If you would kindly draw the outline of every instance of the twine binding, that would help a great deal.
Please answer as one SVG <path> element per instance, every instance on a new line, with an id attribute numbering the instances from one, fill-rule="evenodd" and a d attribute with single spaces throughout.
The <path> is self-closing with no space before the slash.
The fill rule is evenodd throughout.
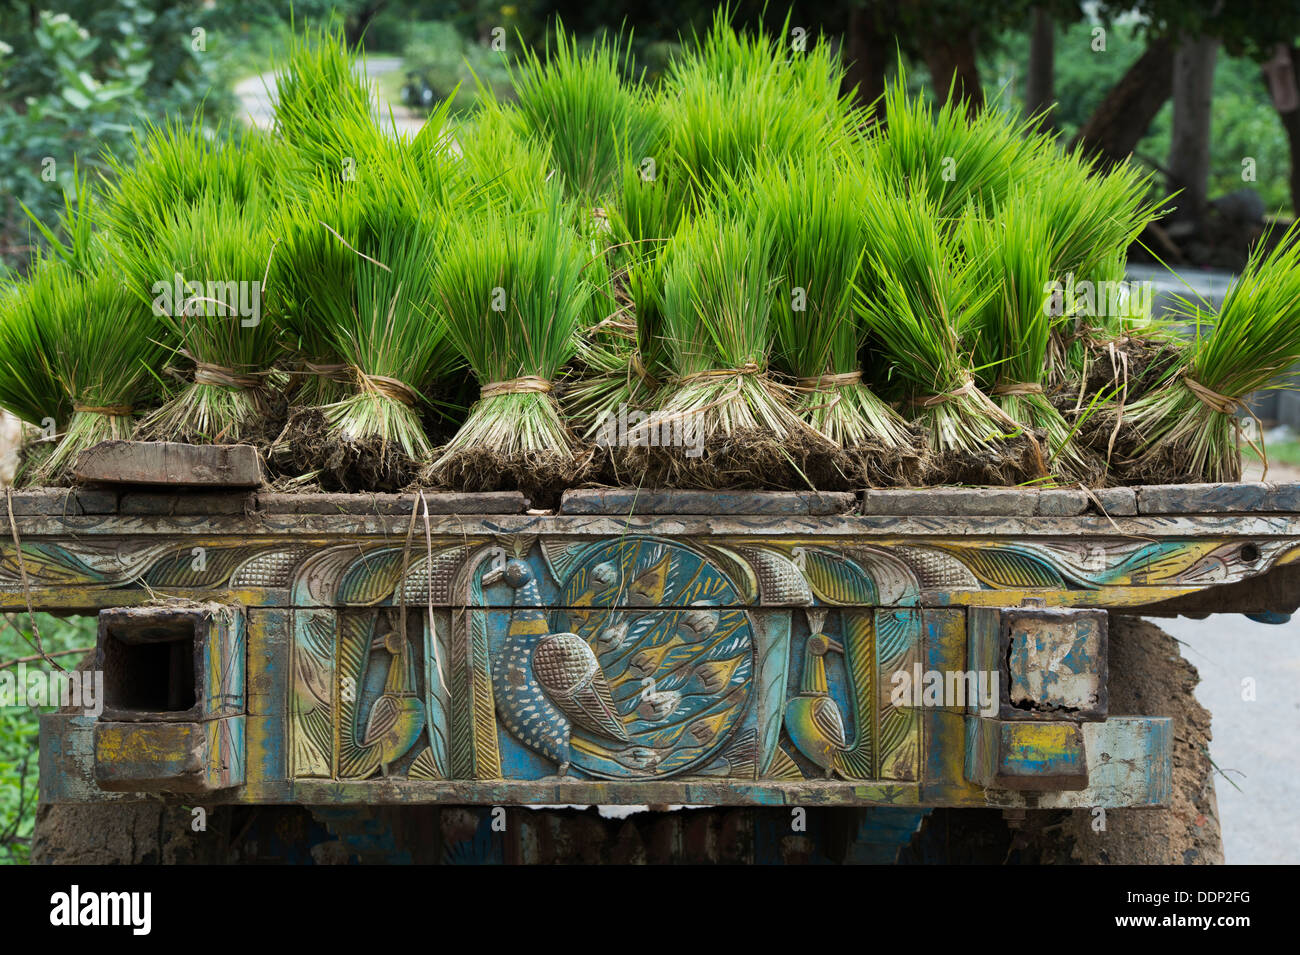
<path id="1" fill-rule="evenodd" d="M 549 393 L 554 389 L 551 380 L 538 376 L 523 376 L 516 378 L 490 382 L 480 386 L 480 400 L 498 395 L 509 394 L 540 393 L 544 394 Z"/>

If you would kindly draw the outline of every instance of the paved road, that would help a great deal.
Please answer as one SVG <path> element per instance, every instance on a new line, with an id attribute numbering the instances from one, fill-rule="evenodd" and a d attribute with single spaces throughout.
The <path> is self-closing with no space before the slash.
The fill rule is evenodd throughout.
<path id="1" fill-rule="evenodd" d="M 245 120 L 252 125 L 267 129 L 273 124 L 275 95 L 275 75 L 273 70 L 244 79 L 236 84 L 234 90 L 243 107 Z M 383 104 L 381 115 L 387 128 L 388 111 L 391 106 L 393 120 L 399 131 L 412 136 L 423 125 L 423 119 L 400 103 Z M 364 65 L 368 77 L 374 84 L 378 77 L 401 69 L 402 61 L 399 57 L 379 57 L 365 58 Z"/>
<path id="2" fill-rule="evenodd" d="M 1158 619 L 1153 621 L 1183 643 L 1183 654 L 1199 671 L 1202 679 L 1195 696 L 1212 713 L 1211 757 L 1222 773 L 1215 780 L 1226 862 L 1230 864 L 1300 864 L 1300 818 L 1295 809 L 1300 800 L 1300 617 L 1285 625 L 1258 624 L 1242 616 L 1224 614 L 1202 620 Z M 1243 699 L 1244 680 L 1254 681 L 1254 700 Z"/>

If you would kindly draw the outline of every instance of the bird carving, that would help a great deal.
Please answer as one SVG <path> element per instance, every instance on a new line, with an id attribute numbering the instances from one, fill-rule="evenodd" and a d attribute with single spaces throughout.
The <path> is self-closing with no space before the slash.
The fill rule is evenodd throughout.
<path id="1" fill-rule="evenodd" d="M 645 678 L 640 681 L 641 689 L 636 701 L 636 712 L 643 719 L 651 723 L 661 722 L 671 716 L 682 703 L 682 693 L 674 690 L 656 690 L 655 679 Z"/>
<path id="2" fill-rule="evenodd" d="M 838 705 L 829 695 L 825 664 L 825 654 L 832 651 L 843 653 L 843 646 L 819 631 L 809 635 L 805 648 L 800 694 L 787 702 L 785 714 L 787 731 L 796 748 L 830 778 L 833 772 L 836 755 L 847 748 L 845 725 Z M 820 631 L 821 620 L 817 620 L 812 628 Z"/>
<path id="3" fill-rule="evenodd" d="M 609 682 L 589 644 L 575 633 L 551 633 L 533 572 L 524 561 L 516 558 L 483 576 L 483 583 L 489 586 L 503 579 L 515 592 L 506 640 L 493 663 L 492 673 L 497 709 L 508 729 L 527 745 L 558 763 L 558 775 L 566 775 L 571 762 L 570 743 L 574 725 L 595 736 L 618 743 L 632 742 L 612 701 Z"/>
<path id="4" fill-rule="evenodd" d="M 425 717 L 424 704 L 418 695 L 415 665 L 407 640 L 397 632 L 391 632 L 375 640 L 372 649 L 386 649 L 391 657 L 383 691 L 371 707 L 362 738 L 362 746 L 377 748 L 381 773 L 386 777 L 389 773 L 390 765 L 411 749 L 423 729 Z"/>

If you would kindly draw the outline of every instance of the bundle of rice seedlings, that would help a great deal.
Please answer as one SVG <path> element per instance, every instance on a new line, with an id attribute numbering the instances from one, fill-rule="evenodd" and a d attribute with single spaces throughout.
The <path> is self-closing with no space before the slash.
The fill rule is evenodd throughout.
<path id="1" fill-rule="evenodd" d="M 810 453 L 820 453 L 828 444 L 792 411 L 793 389 L 776 381 L 769 370 L 772 330 L 771 238 L 731 215 L 711 211 L 684 225 L 674 240 L 666 270 L 663 303 L 663 334 L 671 376 L 659 393 L 659 406 L 647 421 L 627 434 L 627 443 L 644 459 L 647 479 L 656 484 L 698 486 L 808 486 L 798 464 Z"/>
<path id="2" fill-rule="evenodd" d="M 121 277 L 106 268 L 89 275 L 81 275 L 65 264 L 52 261 L 35 276 L 24 306 L 37 310 L 50 368 L 70 398 L 72 413 L 51 456 L 43 462 L 37 473 L 42 478 L 62 478 L 80 452 L 101 441 L 128 439 L 134 430 L 137 410 L 156 393 L 157 376 L 167 352 L 159 340 L 155 320 L 146 304 L 122 283 Z"/>
<path id="3" fill-rule="evenodd" d="M 1162 356 L 1172 357 L 1170 337 L 1151 321 L 1149 297 L 1130 296 L 1125 277 L 1127 249 L 1164 211 L 1162 202 L 1153 197 L 1151 175 L 1125 163 L 1103 171 L 1094 161 L 1052 150 L 1039 155 L 1032 174 L 1015 191 L 1015 202 L 1032 207 L 1032 214 L 1052 224 L 1051 269 L 1055 321 L 1048 352 L 1048 383 L 1058 384 L 1114 363 L 1113 376 L 1086 391 L 1094 393 L 1103 385 L 1139 384 L 1144 369 Z"/>
<path id="4" fill-rule="evenodd" d="M 973 202 L 986 211 L 1003 199 L 1013 186 L 1035 172 L 1043 155 L 1057 153 L 1052 140 L 1034 132 L 1035 119 L 1011 115 L 990 106 L 970 118 L 961 99 L 954 97 L 936 107 L 921 96 L 908 94 L 906 77 L 901 67 L 896 78 L 886 89 L 884 103 L 888 128 L 875 127 L 867 145 L 872 166 L 899 192 L 927 200 L 941 219 L 953 220 Z"/>
<path id="5" fill-rule="evenodd" d="M 723 178 L 739 178 L 762 157 L 773 162 L 805 153 L 811 143 L 836 156 L 857 144 L 862 112 L 852 105 L 851 94 L 842 94 L 843 67 L 828 45 L 819 41 L 810 51 L 788 53 L 780 34 L 736 34 L 720 12 L 710 32 L 683 56 L 673 61 L 663 92 L 665 116 L 664 148 L 668 160 L 680 166 L 697 198 L 707 195 Z"/>
<path id="6" fill-rule="evenodd" d="M 348 49 L 341 27 L 311 29 L 293 36 L 276 71 L 275 132 L 307 169 L 312 180 L 320 171 L 346 182 L 355 179 L 366 159 L 363 146 L 376 141 L 366 134 L 376 128 L 373 91 L 364 71 Z"/>
<path id="7" fill-rule="evenodd" d="M 36 286 L 42 281 L 42 266 L 38 262 L 25 282 L 9 276 L 0 287 L 0 406 L 24 423 L 40 429 L 44 434 L 43 445 L 29 444 L 25 450 L 29 456 L 47 454 L 58 434 L 72 413 L 71 397 L 50 362 L 43 330 L 44 312 L 40 301 L 48 296 Z"/>
<path id="8" fill-rule="evenodd" d="M 615 421 L 640 422 L 665 374 L 663 343 L 660 334 L 664 269 L 670 238 L 682 221 L 690 197 L 672 166 L 665 170 L 630 161 L 624 164 L 617 197 L 608 214 L 610 247 L 595 257 L 591 320 L 585 327 L 572 374 L 566 380 L 562 401 L 567 415 L 583 436 L 604 443 L 603 433 Z"/>
<path id="9" fill-rule="evenodd" d="M 265 202 L 254 197 L 241 203 L 226 195 L 205 195 L 192 204 L 178 207 L 139 231 L 121 233 L 118 258 L 134 292 L 152 309 L 155 323 L 153 336 L 173 348 L 193 366 L 177 393 L 140 423 L 137 432 L 140 437 L 201 443 L 233 443 L 266 437 L 270 426 L 272 374 L 283 353 L 278 297 L 265 287 L 274 245 L 266 225 L 269 215 Z"/>
<path id="10" fill-rule="evenodd" d="M 858 357 L 867 333 L 853 306 L 853 285 L 859 274 L 866 232 L 864 217 L 873 206 L 879 186 L 861 168 L 836 163 L 816 153 L 805 161 L 770 166 L 741 188 L 746 196 L 753 229 L 772 238 L 772 273 L 778 277 L 771 317 L 781 369 L 796 379 L 795 411 L 812 427 L 850 455 L 856 473 L 861 473 L 868 483 L 908 483 L 917 476 L 918 455 L 912 433 L 903 419 L 865 384 Z"/>
<path id="11" fill-rule="evenodd" d="M 1245 399 L 1253 392 L 1275 386 L 1275 380 L 1300 359 L 1300 228 L 1293 224 L 1270 253 L 1257 246 L 1216 313 L 1187 299 L 1180 302 L 1181 315 L 1196 326 L 1197 338 L 1181 355 L 1177 368 L 1160 386 L 1122 411 L 1121 432 L 1112 462 L 1126 483 L 1230 482 L 1240 480 L 1242 427 L 1237 414 L 1245 409 Z M 1206 325 L 1214 329 L 1206 336 L 1199 334 Z"/>
<path id="12" fill-rule="evenodd" d="M 174 120 L 161 125 L 148 124 L 143 134 L 135 134 L 133 161 L 116 155 L 108 158 L 113 175 L 107 179 L 98 209 L 103 225 L 120 235 L 147 235 L 171 210 L 194 203 L 203 197 L 223 197 L 238 205 L 265 194 L 274 177 L 275 163 L 268 138 L 259 131 L 205 126 L 199 114 L 187 125 Z"/>
<path id="13" fill-rule="evenodd" d="M 1053 477 L 1093 485 L 1100 482 L 1106 469 L 1100 458 L 1082 449 L 1074 440 L 1074 431 L 1051 401 L 1044 390 L 1045 361 L 1055 317 L 1051 314 L 1050 283 L 1054 223 L 1039 216 L 1031 205 L 1017 201 L 1013 198 L 1002 205 L 995 219 L 967 216 L 958 228 L 957 239 L 973 260 L 975 282 L 995 291 L 962 319 L 962 337 L 972 343 L 978 383 L 1010 418 L 1042 434 L 1048 453 L 1048 466 Z"/>
<path id="14" fill-rule="evenodd" d="M 547 147 L 569 193 L 589 206 L 614 185 L 622 155 L 642 156 L 657 134 L 660 115 L 636 76 L 630 77 L 630 46 L 620 38 L 601 37 L 585 51 L 580 51 L 577 40 L 557 24 L 553 42 L 548 42 L 543 56 L 529 49 L 511 69 L 511 79 L 517 98 L 516 116 L 525 134 Z"/>
<path id="15" fill-rule="evenodd" d="M 532 214 L 544 209 L 548 197 L 547 183 L 552 173 L 551 159 L 544 144 L 521 132 L 522 124 L 512 107 L 493 102 L 485 104 L 459 136 L 460 154 L 454 162 L 462 179 L 461 186 L 470 202 L 513 214 Z"/>
<path id="16" fill-rule="evenodd" d="M 514 484 L 543 500 L 556 482 L 571 479 L 579 467 L 574 438 L 563 422 L 553 387 L 560 370 L 573 357 L 591 291 L 585 272 L 591 252 L 572 225 L 573 210 L 554 193 L 545 212 L 525 219 L 493 212 L 458 227 L 459 240 L 446 248 L 437 267 L 437 301 L 447 335 L 472 370 L 481 392 L 460 428 L 434 461 L 430 472 L 433 479 L 472 491 Z"/>
<path id="17" fill-rule="evenodd" d="M 307 373 L 328 374 L 336 387 L 314 392 L 317 404 L 302 407 L 285 434 L 299 468 L 322 462 L 324 471 L 346 486 L 402 486 L 413 474 L 414 463 L 432 450 L 420 416 L 430 400 L 429 387 L 455 369 L 457 359 L 434 310 L 435 270 L 446 235 L 444 214 L 413 177 L 398 170 L 344 189 L 329 180 L 319 183 L 319 201 L 294 208 L 281 231 L 283 248 L 277 252 L 278 270 L 299 344 L 309 339 L 314 363 L 306 366 Z"/>
<path id="18" fill-rule="evenodd" d="M 905 197 L 883 192 L 867 217 L 866 268 L 857 285 L 856 305 L 890 364 L 889 376 L 910 400 L 933 460 L 936 482 L 1005 484 L 1046 477 L 1046 460 L 1035 438 L 979 389 L 974 377 L 969 349 L 963 347 L 958 328 L 964 313 L 979 310 L 996 290 L 979 287 L 972 261 L 956 252 L 956 243 L 946 235 L 935 206 L 922 196 Z"/>

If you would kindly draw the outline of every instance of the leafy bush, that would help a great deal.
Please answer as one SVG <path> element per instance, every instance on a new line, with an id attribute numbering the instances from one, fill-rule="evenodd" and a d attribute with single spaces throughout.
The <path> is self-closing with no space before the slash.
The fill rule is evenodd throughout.
<path id="1" fill-rule="evenodd" d="M 52 707 L 38 710 L 24 706 L 0 707 L 0 865 L 28 862 L 37 795 L 38 777 L 37 747 L 38 733 L 38 712 L 52 712 Z M 35 614 L 43 646 L 50 654 L 92 645 L 95 640 L 96 620 L 92 617 L 57 618 L 47 614 Z M 0 664 L 34 655 L 28 617 L 16 614 L 6 616 L 0 624 Z M 56 658 L 65 669 L 74 669 L 81 656 L 77 654 L 67 654 Z M 39 666 L 48 670 L 50 664 L 27 663 L 28 668 Z"/>

